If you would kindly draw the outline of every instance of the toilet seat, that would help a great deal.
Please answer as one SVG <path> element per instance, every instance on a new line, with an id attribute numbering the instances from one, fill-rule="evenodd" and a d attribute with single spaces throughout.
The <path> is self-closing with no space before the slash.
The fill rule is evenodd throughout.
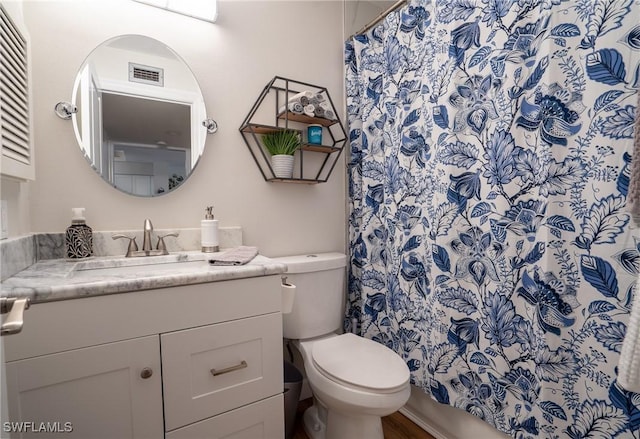
<path id="1" fill-rule="evenodd" d="M 317 341 L 313 344 L 312 355 L 312 360 L 318 371 L 330 379 L 357 389 L 373 392 L 387 393 L 397 391 L 406 386 L 409 380 L 409 371 L 403 359 L 390 349 L 371 340 L 348 333 Z"/>

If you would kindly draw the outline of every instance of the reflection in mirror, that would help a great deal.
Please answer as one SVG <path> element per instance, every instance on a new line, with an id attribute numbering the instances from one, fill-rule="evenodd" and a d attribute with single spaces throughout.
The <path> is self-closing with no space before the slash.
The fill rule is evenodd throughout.
<path id="1" fill-rule="evenodd" d="M 127 35 L 108 40 L 93 51 L 81 67 L 74 86 L 73 103 L 79 110 L 73 115 L 74 129 L 79 145 L 89 163 L 108 183 L 125 192 L 141 196 L 154 196 L 166 193 L 176 188 L 190 175 L 203 151 L 207 132 L 201 123 L 206 117 L 204 102 L 200 89 L 191 71 L 181 58 L 165 45 L 151 38 L 135 35 Z"/>

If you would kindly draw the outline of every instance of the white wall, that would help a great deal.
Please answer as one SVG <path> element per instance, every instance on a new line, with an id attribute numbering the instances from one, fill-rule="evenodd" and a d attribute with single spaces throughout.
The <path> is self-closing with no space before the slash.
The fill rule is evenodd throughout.
<path id="1" fill-rule="evenodd" d="M 378 17 L 390 7 L 396 3 L 396 0 L 345 0 L 344 5 L 344 38 L 345 40 L 355 33 L 359 31 Z"/>
<path id="2" fill-rule="evenodd" d="M 343 87 L 342 3 L 338 1 L 220 1 L 218 22 L 214 24 L 171 13 L 128 0 L 80 1 L 27 1 L 24 6 L 25 20 L 32 37 L 37 176 L 30 189 L 31 232 L 62 232 L 69 224 L 71 207 L 85 207 L 88 224 L 96 230 L 140 229 L 145 218 L 150 218 L 157 228 L 198 227 L 206 205 L 213 204 L 221 226 L 243 226 L 245 243 L 258 246 L 263 254 L 271 256 L 313 251 L 343 251 L 345 223 L 344 153 L 327 184 L 310 185 L 265 183 L 237 130 L 264 86 L 276 75 L 328 87 L 342 117 Z M 120 34 L 143 34 L 167 44 L 189 64 L 202 89 L 209 116 L 217 120 L 220 130 L 208 138 L 205 152 L 192 176 L 176 191 L 157 198 L 140 198 L 124 194 L 108 186 L 86 163 L 75 140 L 71 123 L 58 118 L 52 110 L 56 102 L 70 99 L 75 76 L 86 56 L 103 41 Z"/>
<path id="3" fill-rule="evenodd" d="M 7 222 L 8 238 L 16 237 L 30 233 L 30 216 L 29 183 L 17 181 L 17 180 L 2 177 L 0 183 L 1 195 L 1 199 L 7 201 L 7 211 L 8 209 Z"/>

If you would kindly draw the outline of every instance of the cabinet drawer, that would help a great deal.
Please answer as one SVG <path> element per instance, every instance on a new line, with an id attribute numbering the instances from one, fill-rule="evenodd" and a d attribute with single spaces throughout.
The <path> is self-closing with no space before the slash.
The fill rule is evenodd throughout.
<path id="1" fill-rule="evenodd" d="M 219 415 L 170 432 L 165 435 L 165 439 L 200 439 L 204 438 L 213 439 L 284 439 L 284 430 L 283 395 L 281 394 Z"/>
<path id="2" fill-rule="evenodd" d="M 161 335 L 165 421 L 165 429 L 169 431 L 283 392 L 282 349 L 282 321 L 279 312 L 265 315 L 169 333 Z"/>

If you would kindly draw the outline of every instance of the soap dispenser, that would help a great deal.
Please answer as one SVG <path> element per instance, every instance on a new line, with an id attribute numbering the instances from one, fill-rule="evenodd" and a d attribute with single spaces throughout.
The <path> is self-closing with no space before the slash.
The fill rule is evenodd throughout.
<path id="1" fill-rule="evenodd" d="M 72 208 L 72 224 L 66 229 L 65 240 L 66 256 L 67 258 L 76 259 L 89 257 L 93 255 L 93 241 L 92 230 L 86 223 L 84 215 L 84 208 Z"/>
<path id="2" fill-rule="evenodd" d="M 208 253 L 217 252 L 219 251 L 219 243 L 218 220 L 214 219 L 213 210 L 213 206 L 207 206 L 205 212 L 205 218 L 201 222 L 201 238 L 202 252 Z"/>

